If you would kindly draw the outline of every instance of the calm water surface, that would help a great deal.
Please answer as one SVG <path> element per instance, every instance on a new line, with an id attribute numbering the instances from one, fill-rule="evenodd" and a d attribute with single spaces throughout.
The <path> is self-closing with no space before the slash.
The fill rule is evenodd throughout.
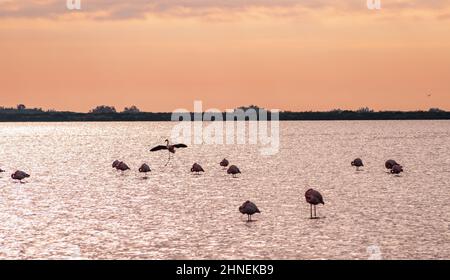
<path id="1" fill-rule="evenodd" d="M 171 134 L 172 123 L 0 123 L 0 168 L 8 170 L 0 175 L 0 258 L 39 259 L 43 258 L 70 259 L 357 259 L 377 258 L 396 259 L 450 258 L 450 121 L 363 121 L 359 122 L 281 122 L 281 145 L 279 154 L 269 157 L 260 155 L 258 145 L 195 145 L 177 152 L 173 161 L 164 168 L 167 153 L 149 153 L 149 147 L 160 143 Z M 324 195 L 325 206 L 318 206 L 319 220 L 309 220 L 309 207 L 304 200 L 304 193 L 310 186 L 318 190 Z M 237 208 L 247 199 L 254 201 L 263 213 L 254 216 L 255 222 L 247 223 Z M 217 165 L 224 156 L 240 167 L 242 174 L 235 180 Z M 405 172 L 399 178 L 386 173 L 384 162 L 391 157 L 403 164 Z M 25 184 L 14 183 L 9 176 L 17 168 L 32 174 Z M 116 158 L 124 161 L 133 169 L 123 174 L 112 170 L 111 164 Z M 148 162 L 153 171 L 146 180 L 136 170 L 143 162 Z M 194 162 L 200 163 L 207 172 L 196 177 L 188 172 Z M 356 157 L 361 157 L 365 163 L 364 171 L 357 172 L 349 164 Z"/>

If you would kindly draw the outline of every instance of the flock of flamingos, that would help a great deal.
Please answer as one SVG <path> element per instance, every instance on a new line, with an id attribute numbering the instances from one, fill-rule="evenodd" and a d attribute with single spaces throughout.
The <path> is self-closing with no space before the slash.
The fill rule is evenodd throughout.
<path id="1" fill-rule="evenodd" d="M 305 196 L 306 202 L 310 204 L 310 219 L 317 219 L 316 210 L 316 205 L 321 204 L 325 205 L 322 195 L 317 191 L 313 189 L 306 190 Z M 260 211 L 254 203 L 250 201 L 245 201 L 239 208 L 240 213 L 247 215 L 247 221 L 251 222 L 251 216 L 256 213 L 260 213 Z M 167 139 L 165 141 L 166 145 L 159 145 L 151 149 L 152 152 L 163 150 L 168 150 L 169 156 L 166 166 L 171 159 L 171 154 L 174 154 L 177 148 L 185 148 L 188 146 L 184 144 L 175 144 L 171 145 Z M 394 160 L 390 159 L 385 162 L 385 167 L 393 174 L 399 174 L 403 171 L 403 167 Z M 218 164 L 227 169 L 227 173 L 235 177 L 241 173 L 238 167 L 234 165 L 229 166 L 229 160 L 224 159 Z M 11 175 L 11 178 L 20 182 L 24 184 L 23 180 L 31 176 L 24 171 L 18 170 Z M 112 165 L 113 168 L 123 172 L 130 169 L 127 164 L 119 160 L 115 160 Z M 351 162 L 351 166 L 355 166 L 357 171 L 360 171 L 360 167 L 364 166 L 363 162 L 359 157 Z M 194 163 L 191 169 L 191 172 L 198 175 L 200 172 L 204 172 L 204 170 L 198 163 Z M 138 171 L 147 175 L 147 173 L 151 171 L 150 167 L 145 163 L 141 165 Z M 5 172 L 4 170 L 0 169 L 0 172 Z M 314 216 L 313 213 L 313 207 L 314 209 Z"/>

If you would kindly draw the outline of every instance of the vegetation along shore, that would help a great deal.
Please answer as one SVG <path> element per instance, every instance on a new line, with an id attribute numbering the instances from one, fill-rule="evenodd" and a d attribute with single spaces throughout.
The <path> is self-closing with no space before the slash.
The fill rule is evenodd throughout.
<path id="1" fill-rule="evenodd" d="M 14 108 L 0 107 L 0 122 L 89 122 L 93 121 L 97 122 L 102 121 L 171 121 L 172 112 L 142 112 L 135 105 L 118 112 L 113 106 L 98 106 L 88 113 L 50 110 L 44 110 L 40 108 L 27 108 L 25 105 L 21 104 Z M 450 112 L 434 108 L 424 111 L 374 111 L 368 108 L 362 108 L 358 110 L 343 110 L 337 109 L 329 111 L 306 111 L 302 112 L 284 111 L 280 111 L 279 116 L 279 120 L 284 121 L 300 121 L 323 120 L 429 120 L 450 119 Z M 257 112 L 262 109 L 254 105 L 237 108 L 248 112 L 249 109 L 253 109 Z M 194 113 L 191 113 L 193 118 Z"/>

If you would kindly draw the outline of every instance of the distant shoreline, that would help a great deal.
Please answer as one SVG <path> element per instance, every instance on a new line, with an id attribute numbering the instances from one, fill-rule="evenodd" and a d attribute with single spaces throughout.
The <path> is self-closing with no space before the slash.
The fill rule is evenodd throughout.
<path id="1" fill-rule="evenodd" d="M 14 111 L 0 112 L 0 122 L 130 122 L 137 121 L 160 122 L 171 121 L 172 113 L 152 113 L 148 112 L 130 113 L 86 113 L 66 112 L 44 111 L 26 110 L 20 111 L 16 110 Z M 347 111 L 315 112 L 280 112 L 279 117 L 279 121 L 324 121 L 361 120 L 450 120 L 450 112 L 446 111 L 433 111 L 391 111 L 369 112 Z M 191 112 L 191 118 L 193 119 L 194 114 Z"/>

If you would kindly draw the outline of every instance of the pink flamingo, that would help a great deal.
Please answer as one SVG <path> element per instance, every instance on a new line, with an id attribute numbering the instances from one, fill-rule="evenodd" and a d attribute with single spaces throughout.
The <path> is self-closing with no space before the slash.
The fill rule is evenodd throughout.
<path id="1" fill-rule="evenodd" d="M 151 171 L 150 167 L 146 164 L 144 162 L 144 165 L 143 163 L 139 169 L 140 174 L 141 173 L 145 173 L 145 177 L 143 178 L 146 178 L 148 172 L 152 172 Z"/>
<path id="2" fill-rule="evenodd" d="M 121 171 L 123 172 L 127 170 L 131 170 L 130 169 L 127 164 L 121 161 L 116 165 L 115 169 L 116 167 L 116 169 Z"/>
<path id="3" fill-rule="evenodd" d="M 204 172 L 204 170 L 198 163 L 194 163 L 191 169 L 191 172 L 196 172 L 197 176 L 200 172 Z"/>
<path id="4" fill-rule="evenodd" d="M 311 204 L 310 205 L 310 218 L 313 219 L 312 210 L 313 204 L 314 206 L 314 218 L 317 218 L 316 213 L 316 205 L 320 204 L 320 203 L 324 205 L 324 203 L 322 195 L 317 191 L 313 189 L 310 189 L 306 191 L 305 196 L 307 203 Z"/>
<path id="5" fill-rule="evenodd" d="M 229 165 L 229 161 L 228 160 L 224 158 L 220 163 L 220 167 L 221 166 L 225 168 Z"/>
<path id="6" fill-rule="evenodd" d="M 399 164 L 394 160 L 390 159 L 391 160 L 387 160 L 385 163 L 385 167 L 388 169 L 392 169 L 393 167 L 394 166 Z"/>
<path id="7" fill-rule="evenodd" d="M 351 162 L 352 167 L 353 166 L 356 166 L 356 170 L 359 171 L 359 168 L 364 166 L 364 165 L 361 159 L 360 158 L 356 158 L 355 160 Z"/>
<path id="8" fill-rule="evenodd" d="M 397 164 L 398 165 L 394 165 L 390 171 L 393 174 L 399 174 L 404 171 L 403 170 L 402 166 Z"/>
<path id="9" fill-rule="evenodd" d="M 260 211 L 254 203 L 250 201 L 246 201 L 239 207 L 239 211 L 243 214 L 245 214 L 248 216 L 248 220 L 246 221 L 250 222 L 251 220 L 251 216 L 256 213 L 261 213 Z"/>
<path id="10" fill-rule="evenodd" d="M 232 174 L 233 177 L 236 177 L 236 175 L 241 173 L 238 167 L 234 165 L 232 165 L 228 168 L 227 173 L 228 174 Z"/>
<path id="11" fill-rule="evenodd" d="M 21 183 L 23 183 L 22 180 L 26 178 L 30 177 L 30 175 L 22 171 L 19 170 L 17 171 L 11 175 L 11 178 L 15 180 L 17 180 Z"/>
<path id="12" fill-rule="evenodd" d="M 168 160 L 165 165 L 166 166 L 169 162 L 171 153 L 175 154 L 175 149 L 178 148 L 185 148 L 188 146 L 184 144 L 176 144 L 170 145 L 168 139 L 165 140 L 166 144 L 167 145 L 159 145 L 155 147 L 153 147 L 150 151 L 152 152 L 162 150 L 168 150 L 169 154 L 169 156 Z"/>

